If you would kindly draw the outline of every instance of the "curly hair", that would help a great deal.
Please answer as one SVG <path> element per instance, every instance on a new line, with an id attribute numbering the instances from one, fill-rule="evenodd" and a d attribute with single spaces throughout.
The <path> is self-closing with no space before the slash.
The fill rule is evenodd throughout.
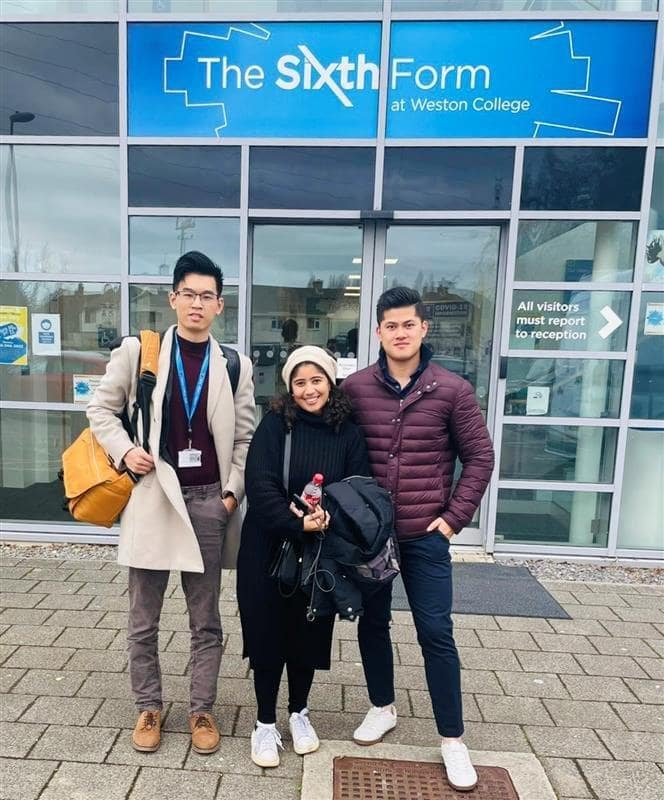
<path id="1" fill-rule="evenodd" d="M 336 385 L 332 385 L 329 398 L 322 412 L 324 422 L 338 431 L 344 421 L 352 415 L 352 409 L 349 399 Z M 296 419 L 299 406 L 295 402 L 290 393 L 285 392 L 272 398 L 270 405 L 270 410 L 282 416 L 288 430 L 292 430 Z"/>

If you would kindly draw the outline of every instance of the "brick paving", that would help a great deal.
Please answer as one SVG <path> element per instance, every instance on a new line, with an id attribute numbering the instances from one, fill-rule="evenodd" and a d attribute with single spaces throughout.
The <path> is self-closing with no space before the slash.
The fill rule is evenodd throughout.
<path id="1" fill-rule="evenodd" d="M 301 797 L 302 759 L 290 751 L 287 734 L 281 768 L 263 771 L 249 761 L 249 737 L 254 717 L 252 684 L 243 658 L 232 572 L 224 574 L 222 605 L 225 639 L 217 712 L 223 736 L 220 752 L 206 758 L 191 752 L 187 723 L 188 675 L 188 629 L 184 598 L 175 578 L 168 587 L 160 639 L 165 691 L 164 741 L 155 754 L 137 754 L 129 743 L 135 715 L 130 696 L 124 640 L 127 578 L 123 569 L 108 561 L 43 559 L 18 557 L 0 561 L 0 800 L 37 800 L 175 798 L 193 794 L 203 800 L 257 799 L 289 800 Z M 564 581 L 542 581 L 573 618 L 569 620 L 457 615 L 457 640 L 462 658 L 467 743 L 471 749 L 534 753 L 540 760 L 560 800 L 655 800 L 664 797 L 664 586 Z M 318 674 L 311 698 L 312 718 L 322 739 L 347 740 L 360 720 L 367 704 L 354 624 L 337 623 L 331 672 Z M 437 741 L 419 652 L 409 612 L 395 612 L 393 632 L 399 725 L 387 738 L 393 744 L 436 746 Z M 281 731 L 287 730 L 285 696 L 280 697 Z"/>

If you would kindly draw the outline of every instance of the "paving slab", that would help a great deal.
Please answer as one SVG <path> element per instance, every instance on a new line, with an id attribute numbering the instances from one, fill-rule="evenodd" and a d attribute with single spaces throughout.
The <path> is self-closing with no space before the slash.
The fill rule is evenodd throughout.
<path id="1" fill-rule="evenodd" d="M 608 703 L 603 701 L 586 701 L 555 699 L 546 699 L 542 702 L 558 727 L 578 727 L 626 731 L 626 726 Z"/>
<path id="2" fill-rule="evenodd" d="M 553 787 L 558 793 L 561 798 L 591 798 L 592 795 L 585 780 L 581 774 L 574 760 L 559 758 L 542 758 L 542 764 Z"/>
<path id="3" fill-rule="evenodd" d="M 53 697 L 43 696 L 36 699 L 29 709 L 21 717 L 21 722 L 84 726 L 88 724 L 101 704 L 101 699 L 93 699 L 66 697 Z"/>
<path id="4" fill-rule="evenodd" d="M 0 692 L 5 693 L 11 690 L 19 681 L 26 672 L 26 670 L 20 669 L 10 669 L 3 667 L 0 670 Z M 30 693 L 27 690 L 26 693 Z"/>
<path id="5" fill-rule="evenodd" d="M 478 694 L 482 694 L 501 695 L 505 693 L 494 672 L 482 670 L 461 669 L 461 683 L 463 692 Z"/>
<path id="6" fill-rule="evenodd" d="M 34 608 L 46 595 L 33 594 L 18 592 L 0 591 L 0 607 L 5 608 Z M 4 581 L 0 584 L 4 589 Z"/>
<path id="7" fill-rule="evenodd" d="M 523 651 L 516 650 L 515 654 L 523 670 L 529 672 L 535 672 L 573 674 L 583 674 L 583 670 L 578 662 L 572 654 L 562 653 Z"/>
<path id="8" fill-rule="evenodd" d="M 628 678 L 624 681 L 636 697 L 643 703 L 656 704 L 664 704 L 664 681 L 645 680 Z"/>
<path id="9" fill-rule="evenodd" d="M 39 625 L 11 625 L 0 637 L 0 643 L 5 644 L 48 646 L 52 644 L 65 629 L 55 627 L 51 628 Z"/>
<path id="10" fill-rule="evenodd" d="M 648 677 L 644 670 L 640 667 L 634 659 L 628 656 L 616 656 L 594 655 L 580 653 L 576 655 L 577 660 L 587 674 L 591 675 L 644 678 Z"/>
<path id="11" fill-rule="evenodd" d="M 661 734 L 642 732 L 598 730 L 597 733 L 616 760 L 644 762 L 655 762 L 664 760 L 664 740 Z"/>
<path id="12" fill-rule="evenodd" d="M 37 699 L 34 695 L 12 694 L 4 694 L 0 700 L 0 721 L 9 722 L 13 722 L 18 720 L 26 709 Z"/>
<path id="13" fill-rule="evenodd" d="M 239 798 L 251 798 L 251 800 L 300 800 L 300 789 L 293 781 L 275 776 L 274 770 L 270 770 L 267 775 L 259 777 L 251 775 L 243 775 L 229 774 L 221 776 L 221 782 L 215 800 L 239 800 Z"/>
<path id="14" fill-rule="evenodd" d="M 9 668 L 61 669 L 68 662 L 75 651 L 73 648 L 45 647 L 33 646 L 21 646 L 5 661 L 5 666 Z"/>
<path id="15" fill-rule="evenodd" d="M 637 656 L 635 659 L 640 667 L 648 674 L 648 676 L 656 680 L 664 681 L 664 659 L 651 657 L 641 657 Z"/>
<path id="16" fill-rule="evenodd" d="M 50 725 L 30 753 L 30 758 L 96 763 L 103 762 L 117 737 L 118 731 L 114 729 L 93 728 L 80 726 Z"/>
<path id="17" fill-rule="evenodd" d="M 37 800 L 42 790 L 58 767 L 57 761 L 27 761 L 20 759 L 0 758 L 0 784 L 3 800 Z"/>
<path id="18" fill-rule="evenodd" d="M 131 730 L 121 730 L 112 749 L 106 759 L 106 763 L 122 764 L 136 766 L 149 767 L 182 768 L 190 749 L 191 735 L 178 733 L 169 733 L 163 736 L 160 748 L 156 752 L 144 753 L 135 751 L 131 743 Z"/>
<path id="19" fill-rule="evenodd" d="M 660 800 L 664 795 L 664 775 L 654 764 L 619 761 L 593 761 L 581 759 L 578 763 L 583 774 L 598 798 L 604 800 Z"/>
<path id="20" fill-rule="evenodd" d="M 537 755 L 544 756 L 570 758 L 610 758 L 610 754 L 593 730 L 584 728 L 562 728 L 539 726 L 524 726 L 524 731 L 532 748 Z"/>
<path id="21" fill-rule="evenodd" d="M 351 743 L 339 741 L 323 741 L 318 752 L 308 755 L 304 760 L 301 800 L 333 800 L 333 766 L 334 758 L 342 756 L 364 757 L 373 759 L 380 758 L 396 760 L 421 761 L 441 763 L 440 748 L 411 747 L 381 743 L 370 748 L 361 748 Z M 556 800 L 556 795 L 538 759 L 531 754 L 504 752 L 471 751 L 471 757 L 476 765 L 495 766 L 507 769 L 517 791 L 522 798 L 537 798 L 537 800 Z"/>
<path id="22" fill-rule="evenodd" d="M 88 608 L 93 598 L 89 596 L 48 594 L 43 596 L 35 608 L 42 609 L 82 610 Z"/>
<path id="23" fill-rule="evenodd" d="M 98 629 L 88 629 L 76 627 L 70 627 L 61 630 L 54 643 L 58 647 L 69 647 L 85 649 L 103 649 L 107 648 L 116 636 L 112 630 Z M 49 631 L 45 627 L 44 632 Z"/>
<path id="24" fill-rule="evenodd" d="M 573 699 L 582 700 L 594 700 L 600 697 L 606 701 L 633 702 L 637 699 L 624 680 L 618 677 L 603 677 L 583 675 L 573 675 L 561 674 L 560 678 Z"/>
<path id="25" fill-rule="evenodd" d="M 34 746 L 46 728 L 46 725 L 30 724 L 19 722 L 2 722 L 0 725 L 0 756 L 15 758 L 24 758 Z"/>
<path id="26" fill-rule="evenodd" d="M 511 650 L 539 650 L 539 647 L 529 632 L 523 631 L 512 631 L 502 630 L 498 631 L 488 630 L 478 630 L 477 635 L 482 646 L 486 648 L 503 648 Z"/>
<path id="27" fill-rule="evenodd" d="M 496 674 L 504 690 L 505 694 L 513 698 L 524 697 L 557 698 L 568 699 L 570 695 L 558 676 L 554 674 L 544 673 L 517 673 L 500 671 Z"/>
<path id="28" fill-rule="evenodd" d="M 540 699 L 531 697 L 492 697 L 485 695 L 478 695 L 477 702 L 485 722 L 545 725 L 553 725 L 554 723 Z"/>
<path id="29" fill-rule="evenodd" d="M 613 707 L 617 712 L 630 730 L 636 731 L 657 732 L 664 733 L 664 706 L 652 704 L 639 704 L 641 705 L 630 704 L 614 703 Z"/>
<path id="30" fill-rule="evenodd" d="M 21 679 L 13 686 L 13 691 L 29 694 L 56 696 L 71 696 L 77 693 L 86 679 L 87 672 L 34 669 L 20 671 L 23 673 Z"/>
<path id="31" fill-rule="evenodd" d="M 128 793 L 136 777 L 138 769 L 134 767 L 109 765 L 105 764 L 92 764 L 70 763 L 64 762 L 60 766 L 44 792 L 40 796 L 39 800 L 89 800 L 93 797 L 99 796 L 98 792 L 103 792 L 103 800 L 125 800 Z M 156 792 L 153 797 L 158 796 L 160 792 Z"/>
<path id="32" fill-rule="evenodd" d="M 219 782 L 221 776 L 198 775 L 190 771 L 184 772 L 173 769 L 159 769 L 144 767 L 141 771 L 129 795 L 129 800 L 155 800 L 155 796 L 162 800 L 182 800 L 182 798 L 193 797 L 199 800 L 214 800 Z"/>

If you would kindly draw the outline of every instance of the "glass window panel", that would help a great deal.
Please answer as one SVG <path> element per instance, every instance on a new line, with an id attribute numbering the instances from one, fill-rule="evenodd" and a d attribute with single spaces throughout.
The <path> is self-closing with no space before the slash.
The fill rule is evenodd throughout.
<path id="1" fill-rule="evenodd" d="M 130 293 L 130 330 L 132 334 L 137 334 L 142 329 L 147 329 L 163 331 L 176 321 L 174 312 L 169 305 L 169 293 L 171 289 L 170 285 L 164 285 L 134 284 L 129 287 Z M 219 342 L 228 343 L 238 343 L 238 304 L 239 292 L 237 286 L 225 286 L 223 291 L 224 305 L 224 310 L 215 320 L 211 329 L 211 333 Z"/>
<path id="2" fill-rule="evenodd" d="M 252 147 L 250 151 L 249 205 L 253 208 L 371 209 L 373 205 L 375 152 L 373 148 L 333 147 Z"/>
<path id="3" fill-rule="evenodd" d="M 632 280 L 636 249 L 637 226 L 635 222 L 602 221 L 598 222 L 544 220 L 523 220 L 519 223 L 515 279 L 524 281 L 569 282 L 581 281 L 628 282 Z"/>
<path id="4" fill-rule="evenodd" d="M 237 278 L 239 274 L 239 220 L 231 218 L 187 217 L 137 217 L 130 217 L 129 248 L 130 274 L 151 275 L 171 276 L 177 260 L 183 253 L 193 250 L 205 253 L 221 268 L 225 278 Z"/>
<path id="5" fill-rule="evenodd" d="M 0 503 L 2 518 L 25 522 L 38 521 L 75 523 L 68 512 L 62 510 L 63 496 L 63 485 L 57 474 L 61 467 L 61 454 L 89 423 L 84 412 L 75 412 L 10 410 L 4 409 L 0 411 Z"/>
<path id="6" fill-rule="evenodd" d="M 116 24 L 92 23 L 49 23 L 27 24 L 8 23 L 0 26 L 0 90 L 3 112 L 0 116 L 0 134 L 79 136 L 117 135 L 119 130 L 118 101 L 118 32 Z M 3 2 L 3 14 L 8 12 Z M 23 119 L 17 114 L 18 110 L 24 115 Z"/>
<path id="7" fill-rule="evenodd" d="M 17 281 L 3 281 L 0 288 L 2 305 L 27 309 L 29 338 L 28 362 L 27 366 L 3 365 L 0 371 L 0 393 L 6 401 L 74 402 L 74 376 L 103 375 L 109 357 L 108 344 L 120 334 L 120 288 L 118 283 L 72 283 Z M 31 335 L 32 314 L 58 314 L 60 327 L 60 355 L 35 355 L 35 338 Z"/>
<path id="8" fill-rule="evenodd" d="M 383 209 L 411 210 L 426 209 L 439 210 L 510 209 L 514 152 L 512 148 L 398 148 L 388 147 L 385 152 L 385 165 L 383 199 Z"/>
<path id="9" fill-rule="evenodd" d="M 382 0 L 251 0 L 251 12 L 255 18 L 264 13 L 280 13 L 287 14 L 309 12 L 382 12 Z M 235 12 L 247 13 L 247 0 L 128 0 L 128 10 L 133 13 L 178 12 L 193 13 L 210 12 L 237 13 Z"/>
<path id="10" fill-rule="evenodd" d="M 276 392 L 285 390 L 279 373 L 289 351 L 299 344 L 313 344 L 329 348 L 340 356 L 356 360 L 362 268 L 362 229 L 358 226 L 257 225 L 254 229 L 253 248 L 253 276 L 250 356 L 254 364 L 254 380 L 257 403 L 265 405 Z"/>
<path id="11" fill-rule="evenodd" d="M 657 0 L 392 0 L 392 11 L 490 11 L 497 10 L 520 11 L 572 11 L 577 10 L 585 12 L 614 10 L 629 11 L 645 11 L 657 9 Z"/>
<path id="12" fill-rule="evenodd" d="M 521 204 L 522 209 L 545 210 L 624 211 L 636 211 L 640 209 L 645 153 L 645 148 L 579 147 L 538 147 L 525 149 Z"/>
<path id="13" fill-rule="evenodd" d="M 129 182 L 129 206 L 237 208 L 240 203 L 240 147 L 227 146 L 130 146 L 128 160 Z"/>
<path id="14" fill-rule="evenodd" d="M 664 72 L 663 70 L 662 79 L 662 84 L 660 90 L 660 100 L 657 132 L 658 138 L 663 139 L 664 137 Z"/>
<path id="15" fill-rule="evenodd" d="M 646 248 L 646 263 L 644 277 L 645 282 L 664 282 L 664 147 L 656 150 L 654 175 L 649 214 L 648 225 L 649 229 Z"/>
<path id="16" fill-rule="evenodd" d="M 518 544 L 556 545 L 583 547 L 607 547 L 610 516 L 611 494 L 580 491 L 556 491 L 545 489 L 499 489 L 496 525 L 496 543 L 508 542 Z"/>
<path id="17" fill-rule="evenodd" d="M 627 443 L 617 543 L 618 548 L 649 549 L 664 551 L 664 430 L 630 429 L 627 434 Z"/>
<path id="18" fill-rule="evenodd" d="M 609 292 L 565 289 L 567 290 L 514 290 L 513 295 L 510 335 L 510 348 L 528 350 L 620 351 L 625 349 L 628 325 L 630 297 L 630 292 Z"/>
<path id="19" fill-rule="evenodd" d="M 638 334 L 630 416 L 634 418 L 647 419 L 664 419 L 664 293 L 647 292 L 643 294 L 638 326 Z"/>
<path id="20" fill-rule="evenodd" d="M 48 146 L 9 145 L 0 147 L 0 184 L 5 188 L 0 240 L 0 263 L 3 271 L 116 275 L 120 272 L 120 206 L 119 149 L 111 147 Z"/>
<path id="21" fill-rule="evenodd" d="M 539 425 L 509 425 L 503 425 L 500 477 L 506 479 L 569 481 L 588 483 L 609 483 L 613 482 L 617 436 L 617 429 L 581 426 Z"/>
<path id="22" fill-rule="evenodd" d="M 474 387 L 482 409 L 486 411 L 488 399 L 500 231 L 498 226 L 483 225 L 453 226 L 394 226 L 388 228 L 383 289 L 403 284 L 419 290 L 426 305 L 429 324 L 428 343 L 434 350 L 434 360 L 440 365 L 465 377 Z"/>
<path id="23" fill-rule="evenodd" d="M 75 14 L 102 15 L 118 13 L 119 4 L 125 0 L 2 0 L 2 9 L 4 15 L 37 14 L 55 14 L 60 15 Z"/>
<path id="24" fill-rule="evenodd" d="M 508 361 L 504 413 L 510 416 L 538 416 L 612 418 L 619 418 L 624 368 L 624 363 L 620 361 L 576 359 L 534 359 L 509 357 Z"/>

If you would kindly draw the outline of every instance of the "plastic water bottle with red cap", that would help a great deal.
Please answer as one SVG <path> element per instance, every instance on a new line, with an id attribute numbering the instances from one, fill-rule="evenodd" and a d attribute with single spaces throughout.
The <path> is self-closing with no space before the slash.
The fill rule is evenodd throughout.
<path id="1" fill-rule="evenodd" d="M 324 479 L 323 475 L 319 473 L 315 473 L 310 481 L 305 486 L 301 496 L 304 501 L 311 507 L 314 508 L 320 504 L 322 499 L 322 487 Z"/>

